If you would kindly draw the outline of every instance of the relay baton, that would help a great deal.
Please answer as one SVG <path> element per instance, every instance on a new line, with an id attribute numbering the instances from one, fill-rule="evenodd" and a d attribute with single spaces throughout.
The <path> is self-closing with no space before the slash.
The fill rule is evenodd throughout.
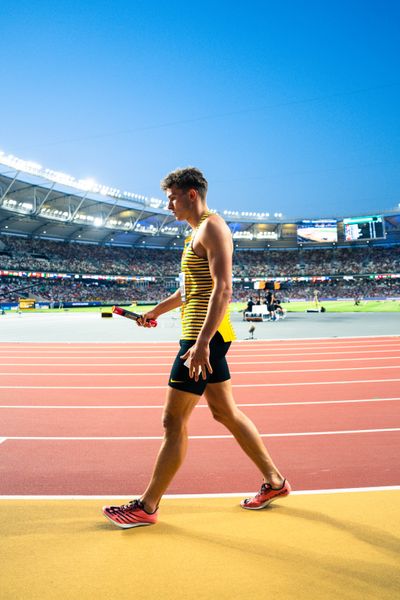
<path id="1" fill-rule="evenodd" d="M 136 321 L 143 316 L 143 315 L 133 312 L 118 306 L 113 306 L 112 309 L 112 313 L 117 314 L 119 315 L 130 319 Z M 151 327 L 156 327 L 157 325 L 157 321 L 153 319 L 149 319 L 149 320 L 145 322 Z"/>

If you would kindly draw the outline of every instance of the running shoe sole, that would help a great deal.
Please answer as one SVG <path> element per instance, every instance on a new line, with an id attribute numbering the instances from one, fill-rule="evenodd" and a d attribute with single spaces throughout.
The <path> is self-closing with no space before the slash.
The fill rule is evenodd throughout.
<path id="1" fill-rule="evenodd" d="M 114 525 L 119 528 L 126 529 L 137 527 L 148 526 L 156 524 L 154 523 L 146 523 L 142 522 L 134 523 L 127 523 L 125 524 L 116 522 L 106 513 L 105 508 L 107 507 L 104 507 L 102 511 L 103 515 Z"/>
<path id="2" fill-rule="evenodd" d="M 276 500 L 283 497 L 287 497 L 289 495 L 286 491 L 286 493 L 279 494 L 268 500 L 261 505 L 257 507 L 252 507 L 244 505 L 241 504 L 242 508 L 244 508 L 247 510 L 261 510 L 265 508 L 270 504 Z"/>
<path id="3" fill-rule="evenodd" d="M 289 482 L 285 479 L 284 483 L 281 489 L 275 490 L 270 490 L 270 494 L 274 492 L 273 496 L 257 506 L 250 506 L 251 502 L 254 501 L 257 496 L 253 498 L 249 498 L 243 501 L 240 504 L 241 507 L 247 510 L 260 510 L 265 508 L 274 501 L 281 498 L 287 497 L 291 491 L 291 487 Z M 249 502 L 246 504 L 246 500 Z"/>

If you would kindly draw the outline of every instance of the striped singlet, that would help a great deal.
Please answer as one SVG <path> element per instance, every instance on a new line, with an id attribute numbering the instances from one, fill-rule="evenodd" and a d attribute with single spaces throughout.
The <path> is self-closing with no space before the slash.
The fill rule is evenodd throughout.
<path id="1" fill-rule="evenodd" d="M 201 218 L 197 228 L 186 238 L 181 263 L 181 272 L 179 276 L 180 282 L 180 290 L 183 303 L 181 308 L 182 330 L 182 340 L 196 340 L 206 317 L 209 301 L 213 287 L 213 281 L 211 276 L 208 262 L 206 258 L 199 257 L 193 250 L 192 243 L 199 227 L 211 213 L 207 211 Z M 223 319 L 218 328 L 218 332 L 222 335 L 224 341 L 227 342 L 233 341 L 236 337 L 230 321 L 230 312 L 228 307 Z"/>

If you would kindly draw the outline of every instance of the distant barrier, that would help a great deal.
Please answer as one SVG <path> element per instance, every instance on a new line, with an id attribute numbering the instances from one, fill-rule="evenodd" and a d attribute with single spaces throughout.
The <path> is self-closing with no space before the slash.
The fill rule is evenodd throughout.
<path id="1" fill-rule="evenodd" d="M 103 303 L 99 301 L 87 302 L 56 302 L 52 303 L 48 302 L 41 302 L 37 301 L 34 306 L 38 309 L 48 309 L 52 308 L 59 309 L 67 308 L 84 307 L 102 307 L 113 306 L 115 303 Z M 6 310 L 15 310 L 19 308 L 19 304 L 16 302 L 14 303 L 0 303 L 0 307 Z"/>
<path id="2" fill-rule="evenodd" d="M 93 301 L 91 302 L 66 302 L 62 303 L 54 302 L 52 306 L 50 302 L 36 302 L 36 309 L 48 309 L 52 308 L 61 310 L 63 309 L 85 307 L 112 307 L 116 302 L 104 303 L 97 301 Z M 362 302 L 375 301 L 400 301 L 400 296 L 395 296 L 393 297 L 365 297 L 361 298 Z M 7 310 L 17 310 L 19 306 L 17 302 L 10 303 L 6 302 L 0 302 L 0 309 Z M 319 303 L 330 301 L 346 301 L 351 302 L 355 299 L 342 297 L 338 298 L 326 297 L 319 298 Z M 302 302 L 307 302 L 313 305 L 313 300 L 301 298 L 293 298 L 288 302 L 282 301 L 286 304 Z M 156 304 L 156 300 L 152 301 L 138 301 L 134 304 L 138 306 L 150 306 Z M 128 306 L 130 303 L 122 302 L 122 306 Z M 242 304 L 246 304 L 244 300 Z"/>

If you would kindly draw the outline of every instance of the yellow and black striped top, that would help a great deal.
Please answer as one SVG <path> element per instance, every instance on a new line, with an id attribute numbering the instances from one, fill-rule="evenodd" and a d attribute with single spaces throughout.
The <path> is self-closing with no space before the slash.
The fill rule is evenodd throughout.
<path id="1" fill-rule="evenodd" d="M 182 325 L 182 339 L 187 340 L 195 340 L 198 336 L 207 314 L 208 306 L 213 287 L 213 283 L 207 259 L 199 257 L 193 250 L 192 243 L 195 235 L 199 227 L 211 213 L 207 211 L 201 218 L 197 228 L 186 238 L 181 262 L 180 285 L 181 294 L 183 303 L 181 311 Z M 225 342 L 233 341 L 236 337 L 230 321 L 230 313 L 229 306 L 218 329 Z"/>

